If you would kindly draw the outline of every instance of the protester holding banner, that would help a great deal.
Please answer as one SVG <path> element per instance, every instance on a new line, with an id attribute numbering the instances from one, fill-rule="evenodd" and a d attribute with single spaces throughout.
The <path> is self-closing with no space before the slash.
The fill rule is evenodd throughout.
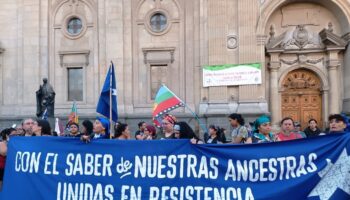
<path id="1" fill-rule="evenodd" d="M 97 117 L 93 125 L 93 133 L 90 135 L 82 135 L 81 138 L 82 141 L 89 142 L 92 140 L 90 139 L 109 139 L 109 129 L 110 123 L 108 119 L 101 117 Z"/>
<path id="2" fill-rule="evenodd" d="M 69 134 L 65 135 L 68 137 L 78 137 L 80 138 L 82 134 L 79 132 L 79 125 L 77 123 L 73 122 L 71 122 L 69 126 Z"/>
<path id="3" fill-rule="evenodd" d="M 89 120 L 84 120 L 82 123 L 81 130 L 81 134 L 83 135 L 87 135 L 91 136 L 93 132 L 93 123 Z"/>
<path id="4" fill-rule="evenodd" d="M 120 123 L 119 124 L 116 129 L 115 132 L 115 139 L 120 140 L 128 140 L 132 137 L 130 135 L 130 131 L 128 125 L 129 124 Z"/>
<path id="5" fill-rule="evenodd" d="M 34 125 L 34 120 L 31 118 L 26 118 L 28 119 L 24 119 L 21 124 L 22 124 L 22 128 L 24 132 L 24 136 L 32 136 L 33 132 L 32 131 L 33 123 Z"/>
<path id="6" fill-rule="evenodd" d="M 175 139 L 174 126 L 175 122 L 176 124 L 176 119 L 173 115 L 168 114 L 164 115 L 161 126 L 162 125 L 163 132 L 159 135 L 159 139 Z"/>
<path id="7" fill-rule="evenodd" d="M 304 133 L 305 133 L 307 137 L 313 137 L 318 136 L 321 132 L 322 131 L 318 128 L 317 123 L 318 122 L 314 119 L 310 119 L 308 122 L 308 127 L 304 129 Z"/>
<path id="8" fill-rule="evenodd" d="M 223 136 L 222 129 L 219 127 L 214 125 L 210 125 L 209 128 L 209 137 L 207 141 L 204 141 L 208 144 L 220 144 L 224 143 L 222 136 Z"/>
<path id="9" fill-rule="evenodd" d="M 233 113 L 228 117 L 229 119 L 230 124 L 233 128 L 233 129 L 231 133 L 232 139 L 232 143 L 238 144 L 241 143 L 251 143 L 251 137 L 249 137 L 249 133 L 247 128 L 244 125 L 244 118 L 240 115 L 242 114 Z"/>
<path id="10" fill-rule="evenodd" d="M 37 136 L 49 136 L 53 135 L 51 133 L 51 127 L 48 121 L 40 119 L 39 119 L 35 121 L 34 122 L 32 129 L 34 135 Z"/>
<path id="11" fill-rule="evenodd" d="M 2 183 L 4 174 L 5 164 L 7 152 L 7 144 L 9 140 L 9 135 L 10 137 L 11 132 L 13 132 L 14 128 L 7 128 L 1 131 L 0 151 L 0 190 L 2 187 Z"/>
<path id="12" fill-rule="evenodd" d="M 151 125 L 147 125 L 145 129 L 144 130 L 144 134 L 147 135 L 146 140 L 152 140 L 156 139 L 157 135 L 156 133 L 156 129 L 155 127 Z"/>
<path id="13" fill-rule="evenodd" d="M 346 116 L 343 116 L 339 114 L 332 114 L 334 115 L 330 115 L 328 119 L 329 121 L 329 132 L 331 133 L 344 132 L 344 131 L 347 127 L 347 120 L 348 120 Z"/>
<path id="14" fill-rule="evenodd" d="M 143 140 L 147 138 L 147 135 L 144 135 L 144 129 L 145 129 L 147 125 L 146 122 L 142 121 L 138 123 L 138 126 L 139 130 L 135 132 L 135 139 L 139 140 Z"/>
<path id="15" fill-rule="evenodd" d="M 288 117 L 287 117 L 281 120 L 281 132 L 280 132 L 276 135 L 277 141 L 284 141 L 298 139 L 302 138 L 302 136 L 298 133 L 294 132 L 294 122 L 292 118 Z"/>
<path id="16" fill-rule="evenodd" d="M 272 130 L 271 125 L 271 121 L 269 117 L 264 115 L 262 116 L 260 116 L 254 123 L 254 127 L 252 139 L 252 143 L 262 143 L 273 142 L 276 140 L 274 134 L 270 131 Z"/>

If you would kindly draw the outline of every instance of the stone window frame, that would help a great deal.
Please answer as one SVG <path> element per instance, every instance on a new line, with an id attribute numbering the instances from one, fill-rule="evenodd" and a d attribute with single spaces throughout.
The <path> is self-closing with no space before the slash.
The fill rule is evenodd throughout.
<path id="1" fill-rule="evenodd" d="M 64 85 L 65 91 L 64 98 L 67 103 L 71 103 L 74 102 L 68 99 L 69 86 L 68 85 L 68 69 L 75 68 L 82 68 L 83 72 L 83 94 L 82 101 L 77 101 L 75 102 L 86 103 L 87 99 L 87 90 L 86 86 L 87 80 L 87 68 L 89 65 L 89 60 L 90 50 L 81 50 L 77 51 L 59 51 L 58 53 L 60 60 L 60 66 L 64 69 L 63 74 L 65 86 Z M 85 58 L 85 62 L 81 62 L 69 63 L 64 62 L 64 57 L 69 55 L 83 55 Z"/>
<path id="2" fill-rule="evenodd" d="M 174 60 L 175 47 L 161 47 L 159 48 L 142 48 L 144 59 L 143 58 L 144 63 L 147 68 L 147 85 L 148 83 L 147 90 L 147 104 L 152 104 L 154 103 L 154 99 L 152 99 L 151 94 L 151 81 L 152 83 L 151 76 L 151 67 L 154 66 L 163 66 L 169 69 L 170 68 L 172 67 L 172 63 L 173 63 L 175 59 Z M 151 53 L 155 53 L 157 52 L 161 52 L 168 53 L 170 57 L 163 59 L 152 59 L 147 56 Z M 167 83 L 170 84 L 171 86 L 171 83 Z"/>
<path id="3" fill-rule="evenodd" d="M 147 31 L 151 34 L 157 36 L 163 35 L 167 33 L 170 29 L 173 21 L 169 14 L 166 10 L 157 8 L 159 9 L 154 9 L 149 11 L 144 19 L 144 23 Z M 159 31 L 154 31 L 151 26 L 150 21 L 151 23 L 151 17 L 156 14 L 159 14 L 157 13 L 164 15 L 166 17 L 167 21 L 166 27 L 163 31 L 157 32 Z"/>
<path id="4" fill-rule="evenodd" d="M 68 38 L 73 40 L 81 38 L 86 33 L 87 29 L 88 26 L 87 21 L 85 17 L 79 14 L 69 14 L 64 18 L 63 23 L 62 31 L 64 36 Z M 81 20 L 82 24 L 82 28 L 81 32 L 75 35 L 69 33 L 67 27 L 70 20 L 74 18 L 79 18 Z"/>

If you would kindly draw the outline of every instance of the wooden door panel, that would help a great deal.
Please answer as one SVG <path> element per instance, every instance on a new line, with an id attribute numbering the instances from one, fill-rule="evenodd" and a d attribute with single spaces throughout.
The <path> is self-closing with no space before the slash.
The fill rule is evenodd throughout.
<path id="1" fill-rule="evenodd" d="M 301 123 L 303 130 L 308 124 L 308 120 L 312 118 L 316 119 L 318 121 L 319 127 L 322 127 L 322 98 L 320 94 L 321 83 L 318 77 L 312 72 L 308 70 L 303 69 L 299 69 L 291 72 L 285 77 L 282 86 L 284 91 L 282 92 L 281 97 L 282 117 L 291 117 L 295 121 L 297 121 Z"/>

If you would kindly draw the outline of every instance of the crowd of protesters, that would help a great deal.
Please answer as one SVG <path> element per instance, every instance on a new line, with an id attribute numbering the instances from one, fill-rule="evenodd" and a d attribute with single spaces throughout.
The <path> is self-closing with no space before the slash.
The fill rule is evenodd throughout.
<path id="1" fill-rule="evenodd" d="M 201 139 L 196 135 L 191 127 L 185 121 L 178 121 L 175 116 L 169 114 L 165 114 L 161 122 L 161 126 L 158 133 L 156 127 L 143 121 L 138 123 L 138 129 L 135 133 L 135 140 L 142 140 L 169 139 L 190 139 L 191 143 L 196 144 L 221 144 L 228 143 L 241 144 L 258 143 L 275 142 L 313 137 L 339 132 L 348 131 L 349 125 L 349 121 L 348 117 L 342 114 L 336 114 L 330 115 L 328 119 L 329 125 L 327 131 L 322 131 L 318 126 L 318 122 L 314 119 L 310 119 L 307 126 L 304 131 L 300 131 L 301 125 L 288 116 L 280 121 L 280 130 L 277 132 L 273 132 L 270 118 L 265 115 L 261 116 L 247 126 L 244 119 L 241 114 L 234 113 L 228 116 L 228 122 L 232 128 L 229 140 L 226 137 L 226 130 L 216 125 L 209 125 L 208 131 L 204 133 L 204 137 Z M 78 123 L 68 123 L 66 133 L 58 136 L 77 138 L 87 143 L 95 139 L 107 139 L 128 140 L 132 138 L 128 124 L 117 122 L 114 128 L 114 134 L 110 134 L 110 123 L 108 119 L 101 117 L 97 117 L 93 124 L 90 120 L 83 121 L 80 126 Z M 0 142 L 0 189 L 2 182 L 7 152 L 7 143 L 12 136 L 57 136 L 56 132 L 52 132 L 49 122 L 45 120 L 28 118 L 23 120 L 20 127 L 5 128 L 1 131 Z"/>

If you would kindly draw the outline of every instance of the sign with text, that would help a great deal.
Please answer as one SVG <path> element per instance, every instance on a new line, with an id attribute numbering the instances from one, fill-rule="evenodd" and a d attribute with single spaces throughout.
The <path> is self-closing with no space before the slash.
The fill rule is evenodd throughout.
<path id="1" fill-rule="evenodd" d="M 127 141 L 107 140 L 95 140 L 87 144 L 75 138 L 41 137 L 14 137 L 10 140 L 6 165 L 3 189 L 0 195 L 0 199 L 44 199 L 69 200 L 152 199 L 237 199 L 241 200 L 264 199 L 350 199 L 350 133 L 330 135 L 284 142 L 260 144 L 234 145 L 193 145 L 187 140 Z"/>
<path id="2" fill-rule="evenodd" d="M 255 84 L 261 84 L 262 82 L 261 67 L 261 63 L 253 63 L 249 64 L 239 64 L 235 65 L 233 64 L 217 65 L 203 66 L 203 87 L 216 86 L 244 85 Z"/>

